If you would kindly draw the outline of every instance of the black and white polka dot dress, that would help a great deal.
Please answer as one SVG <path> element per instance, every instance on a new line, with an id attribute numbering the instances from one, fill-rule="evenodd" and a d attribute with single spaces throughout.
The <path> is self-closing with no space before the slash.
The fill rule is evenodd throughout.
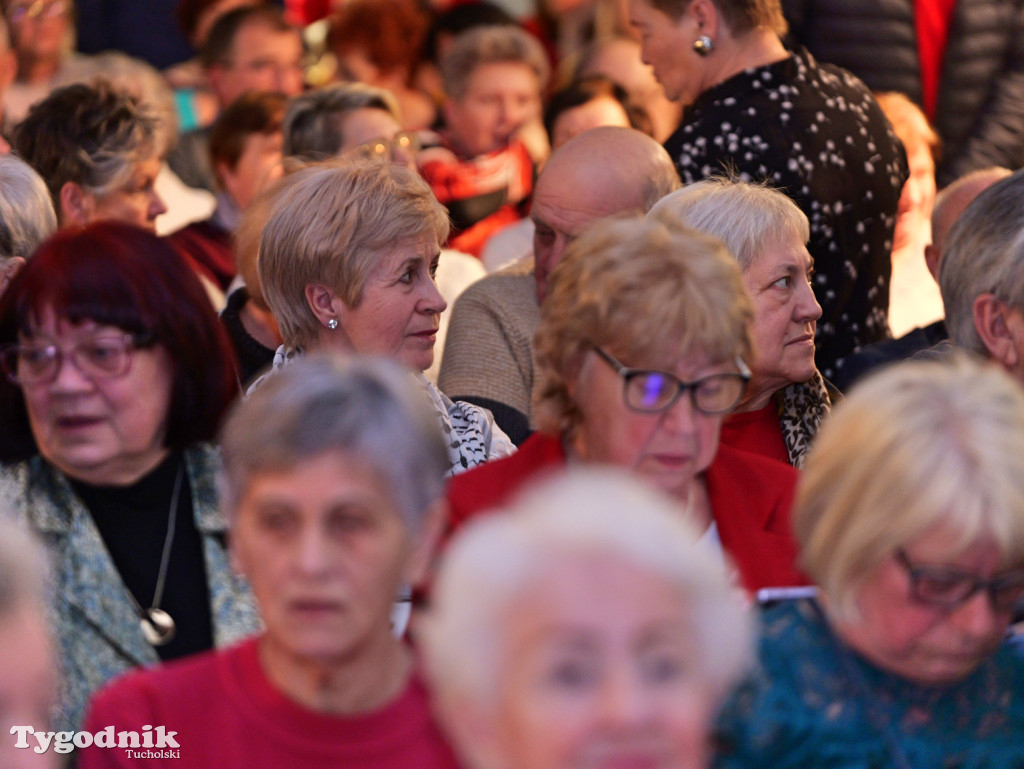
<path id="1" fill-rule="evenodd" d="M 904 150 L 865 85 L 846 70 L 818 63 L 803 49 L 785 60 L 743 72 L 704 92 L 684 113 L 680 126 L 665 144 L 685 184 L 729 171 L 748 181 L 766 180 L 791 196 L 810 219 L 810 251 L 815 260 L 814 290 L 823 310 L 817 333 L 817 363 L 827 378 L 844 357 L 860 347 L 887 337 L 891 245 L 900 191 L 908 173 Z"/>

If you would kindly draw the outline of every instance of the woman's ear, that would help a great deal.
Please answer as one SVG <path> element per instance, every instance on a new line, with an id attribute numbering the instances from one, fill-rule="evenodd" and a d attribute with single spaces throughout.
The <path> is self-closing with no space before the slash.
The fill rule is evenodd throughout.
<path id="1" fill-rule="evenodd" d="M 973 304 L 973 318 L 975 327 L 990 357 L 1002 364 L 1008 371 L 1017 371 L 1024 363 L 1024 316 L 991 293 L 978 295 Z"/>
<path id="2" fill-rule="evenodd" d="M 720 27 L 721 21 L 717 8 L 712 0 L 693 0 L 684 12 L 684 19 L 687 14 L 696 22 L 701 34 L 708 35 L 713 41 L 717 41 L 722 31 Z"/>
<path id="3" fill-rule="evenodd" d="M 0 296 L 2 296 L 12 279 L 25 263 L 25 258 L 18 256 L 13 256 L 0 263 Z"/>
<path id="4" fill-rule="evenodd" d="M 446 498 L 442 497 L 430 506 L 414 539 L 413 548 L 407 563 L 405 577 L 407 583 L 416 586 L 424 583 L 429 573 L 444 532 L 448 524 L 449 514 L 449 506 Z"/>
<path id="5" fill-rule="evenodd" d="M 306 302 L 322 327 L 327 328 L 332 320 L 338 323 L 339 313 L 337 305 L 340 301 L 333 289 L 323 284 L 308 284 L 304 290 Z"/>
<path id="6" fill-rule="evenodd" d="M 59 196 L 60 208 L 59 212 L 61 224 L 86 225 L 91 219 L 95 210 L 95 196 L 75 182 L 68 181 L 61 187 Z"/>

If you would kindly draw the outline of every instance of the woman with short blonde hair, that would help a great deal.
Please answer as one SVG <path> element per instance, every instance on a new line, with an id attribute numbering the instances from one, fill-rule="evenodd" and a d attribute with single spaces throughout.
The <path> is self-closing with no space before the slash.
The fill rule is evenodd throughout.
<path id="1" fill-rule="evenodd" d="M 996 365 L 965 358 L 896 364 L 855 386 L 824 427 L 808 459 L 793 518 L 803 568 L 821 586 L 818 599 L 782 603 L 764 613 L 759 670 L 736 693 L 720 718 L 718 767 L 909 767 L 913 768 L 1016 766 L 1024 759 L 1024 658 L 1003 641 L 1024 593 L 1024 391 Z"/>
<path id="2" fill-rule="evenodd" d="M 318 349 L 392 357 L 415 372 L 421 387 L 432 403 L 447 440 L 451 474 L 512 452 L 515 448 L 488 411 L 468 403 L 451 401 L 420 373 L 432 365 L 436 337 L 446 303 L 434 282 L 442 245 L 450 228 L 446 212 L 417 173 L 397 164 L 370 160 L 316 164 L 293 174 L 280 186 L 271 215 L 261 234 L 257 269 L 263 294 L 276 319 L 284 342 L 274 355 L 274 370 L 305 354 Z"/>

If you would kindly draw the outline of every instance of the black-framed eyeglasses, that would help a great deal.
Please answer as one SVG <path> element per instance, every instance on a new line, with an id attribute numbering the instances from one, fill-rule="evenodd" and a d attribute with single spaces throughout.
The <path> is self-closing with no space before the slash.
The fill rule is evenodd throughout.
<path id="1" fill-rule="evenodd" d="M 374 159 L 386 162 L 405 162 L 415 156 L 421 150 L 421 142 L 418 132 L 399 132 L 391 139 L 379 138 L 360 145 L 356 150 L 360 157 L 367 159 Z"/>
<path id="2" fill-rule="evenodd" d="M 751 374 L 741 359 L 735 362 L 740 372 L 713 374 L 688 383 L 668 372 L 627 367 L 601 348 L 594 346 L 595 352 L 614 369 L 623 380 L 623 395 L 625 404 L 634 411 L 646 413 L 659 413 L 671 408 L 685 391 L 689 393 L 693 407 L 704 414 L 715 415 L 727 413 L 738 405 L 743 395 Z"/>
<path id="3" fill-rule="evenodd" d="M 10 381 L 18 386 L 48 384 L 55 380 L 64 361 L 68 360 L 84 375 L 93 379 L 117 378 L 126 374 L 130 368 L 134 350 L 150 346 L 153 342 L 146 337 L 129 334 L 120 335 L 105 333 L 84 340 L 66 349 L 55 344 L 31 343 L 9 345 L 0 350 L 0 365 Z"/>
<path id="4" fill-rule="evenodd" d="M 910 582 L 911 595 L 920 603 L 951 610 L 965 603 L 981 590 L 985 590 L 988 594 L 993 610 L 1002 613 L 1011 612 L 1024 595 L 1024 570 L 1008 571 L 987 580 L 972 572 L 950 567 L 912 564 L 903 549 L 897 549 L 894 560 L 907 572 Z"/>

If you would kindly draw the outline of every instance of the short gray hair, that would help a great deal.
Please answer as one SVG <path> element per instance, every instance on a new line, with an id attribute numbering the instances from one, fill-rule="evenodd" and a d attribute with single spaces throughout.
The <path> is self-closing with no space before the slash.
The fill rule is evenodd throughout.
<path id="1" fill-rule="evenodd" d="M 439 64 L 445 93 L 450 100 L 458 101 L 465 96 L 470 78 L 480 66 L 495 63 L 518 63 L 529 67 L 536 74 L 541 94 L 545 89 L 550 73 L 550 66 L 543 48 L 535 38 L 520 28 L 507 25 L 496 25 L 473 28 L 459 35 L 448 53 Z"/>
<path id="2" fill-rule="evenodd" d="M 57 221 L 51 197 L 42 178 L 26 163 L 13 154 L 0 155 L 0 258 L 21 257 L 30 257 L 40 243 L 52 234 L 57 228 Z"/>
<path id="3" fill-rule="evenodd" d="M 306 299 L 305 286 L 320 283 L 335 289 L 348 307 L 358 307 L 367 277 L 382 255 L 404 243 L 430 237 L 444 244 L 449 232 L 448 214 L 419 175 L 399 165 L 374 161 L 332 161 L 305 168 L 289 177 L 261 234 L 257 269 L 264 296 L 278 323 L 286 345 L 305 345 L 317 337 L 320 326 Z"/>
<path id="4" fill-rule="evenodd" d="M 396 121 L 400 120 L 399 106 L 394 96 L 389 91 L 361 83 L 345 83 L 323 87 L 291 99 L 283 124 L 284 143 L 283 152 L 286 157 L 295 156 L 310 160 L 323 160 L 337 155 L 345 144 L 344 120 L 347 115 L 359 109 L 378 109 L 389 113 Z"/>
<path id="5" fill-rule="evenodd" d="M 135 98 L 101 79 L 91 85 L 79 83 L 56 89 L 30 109 L 28 116 L 16 127 L 12 143 L 14 148 L 40 175 L 46 182 L 56 209 L 60 208 L 60 192 L 65 183 L 74 182 L 94 195 L 104 196 L 118 189 L 129 180 L 137 164 L 157 155 L 160 148 L 157 134 L 158 122 L 154 115 L 143 108 Z"/>
<path id="6" fill-rule="evenodd" d="M 75 83 L 93 84 L 103 81 L 128 94 L 155 118 L 158 143 L 157 154 L 162 157 L 174 147 L 178 138 L 178 118 L 172 90 L 160 72 L 147 62 L 118 51 L 107 51 L 93 55 L 75 58 L 63 64 L 54 82 L 54 88 Z"/>
<path id="7" fill-rule="evenodd" d="M 221 435 L 225 469 L 224 502 L 232 517 L 254 476 L 292 469 L 307 459 L 329 452 L 343 452 L 359 456 L 381 476 L 411 532 L 417 533 L 431 505 L 442 497 L 449 463 L 437 419 L 411 373 L 393 361 L 373 358 L 316 354 L 305 356 L 275 373 L 232 409 Z"/>
<path id="8" fill-rule="evenodd" d="M 424 654 L 427 673 L 442 706 L 457 700 L 487 710 L 496 706 L 505 630 L 509 627 L 508 609 L 515 600 L 523 598 L 549 570 L 574 558 L 594 556 L 619 560 L 670 583 L 680 591 L 680 612 L 687 613 L 701 661 L 693 669 L 715 696 L 722 696 L 746 669 L 752 656 L 753 623 L 727 579 L 723 560 L 699 540 L 682 507 L 623 471 L 576 467 L 533 488 L 504 511 L 478 519 L 457 536 L 446 553 L 434 584 L 430 608 L 418 627 L 417 639 Z"/>
<path id="9" fill-rule="evenodd" d="M 686 186 L 667 195 L 652 208 L 650 213 L 666 212 L 684 225 L 714 236 L 722 240 L 744 270 L 748 269 L 765 247 L 795 241 L 805 246 L 809 239 L 809 223 L 807 217 L 793 201 L 782 192 L 765 184 L 758 184 L 722 177 L 712 177 Z"/>
<path id="10" fill-rule="evenodd" d="M 1013 308 L 1024 312 L 1024 171 L 1017 171 L 1009 177 L 994 184 L 979 195 L 956 220 L 950 231 L 942 254 L 939 272 L 940 287 L 946 315 L 946 325 L 951 339 L 958 345 L 982 354 L 987 354 L 987 350 L 974 324 L 973 307 L 978 295 L 990 293 Z"/>
<path id="11" fill-rule="evenodd" d="M 815 441 L 805 465 L 793 513 L 793 527 L 800 549 L 800 564 L 829 599 L 830 612 L 847 623 L 857 619 L 857 598 L 863 585 L 886 558 L 939 526 L 948 527 L 964 549 L 986 535 L 994 539 L 1007 566 L 1024 566 L 1024 389 L 998 366 L 963 353 L 947 361 L 915 361 L 896 364 L 858 384 L 835 409 Z"/>

